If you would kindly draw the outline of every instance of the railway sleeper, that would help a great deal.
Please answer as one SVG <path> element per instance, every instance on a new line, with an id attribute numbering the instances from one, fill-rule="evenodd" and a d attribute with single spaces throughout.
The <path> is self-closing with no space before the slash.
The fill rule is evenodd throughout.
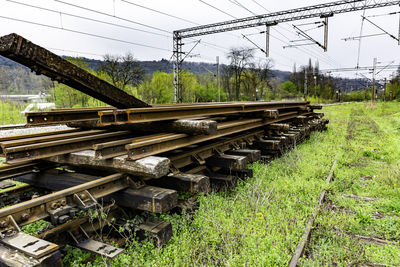
<path id="1" fill-rule="evenodd" d="M 176 173 L 176 174 L 172 173 L 159 179 L 155 179 L 145 182 L 150 185 L 171 189 L 175 190 L 179 192 L 200 193 L 210 193 L 210 179 L 206 175 L 196 174 Z"/>
<path id="2" fill-rule="evenodd" d="M 206 160 L 205 164 L 210 167 L 219 167 L 223 169 L 232 170 L 241 170 L 247 168 L 248 163 L 249 161 L 247 156 L 232 155 L 224 154 L 222 155 L 215 155 L 207 159 Z"/>

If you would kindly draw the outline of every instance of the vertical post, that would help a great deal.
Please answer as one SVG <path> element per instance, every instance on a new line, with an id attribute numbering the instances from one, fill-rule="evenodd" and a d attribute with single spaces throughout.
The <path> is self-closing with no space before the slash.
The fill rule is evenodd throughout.
<path id="1" fill-rule="evenodd" d="M 269 54 L 270 40 L 270 26 L 268 25 L 266 25 L 266 47 L 265 51 L 266 57 L 269 57 L 270 53 Z"/>
<path id="2" fill-rule="evenodd" d="M 173 83 L 174 81 L 174 100 L 173 98 L 174 103 L 176 103 L 181 102 L 182 98 L 181 93 L 182 82 L 181 81 L 181 76 L 182 56 L 182 38 L 181 38 L 179 33 L 174 31 L 173 36 L 173 49 L 174 69 L 173 67 L 174 78 Z"/>
<path id="3" fill-rule="evenodd" d="M 374 58 L 373 63 L 372 84 L 372 101 L 374 104 L 375 100 L 375 80 L 376 70 L 377 58 Z"/>
<path id="4" fill-rule="evenodd" d="M 384 86 L 384 102 L 386 102 L 386 92 L 387 80 L 385 77 Z"/>
<path id="5" fill-rule="evenodd" d="M 305 67 L 305 75 L 304 90 L 304 96 L 306 102 L 307 100 L 307 70 Z"/>
<path id="6" fill-rule="evenodd" d="M 328 17 L 325 17 L 324 26 L 324 51 L 327 52 L 328 44 Z"/>
<path id="7" fill-rule="evenodd" d="M 219 71 L 220 73 L 219 68 L 219 56 L 216 57 L 217 71 L 217 81 L 218 97 L 218 102 L 221 102 L 220 95 L 220 79 L 219 75 L 220 77 Z"/>

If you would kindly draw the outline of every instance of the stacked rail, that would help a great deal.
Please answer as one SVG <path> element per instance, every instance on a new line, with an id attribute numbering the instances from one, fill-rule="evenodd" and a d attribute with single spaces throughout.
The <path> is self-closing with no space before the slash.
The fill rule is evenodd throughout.
<path id="1" fill-rule="evenodd" d="M 207 193 L 213 190 L 229 189 L 235 186 L 238 180 L 253 176 L 247 164 L 261 160 L 267 162 L 293 148 L 307 138 L 313 131 L 325 129 L 327 122 L 322 113 L 315 113 L 314 109 L 321 108 L 305 102 L 251 102 L 247 103 L 226 103 L 158 106 L 149 108 L 116 109 L 108 108 L 70 110 L 66 109 L 27 114 L 27 124 L 31 126 L 49 124 L 66 124 L 76 127 L 71 129 L 0 138 L 0 153 L 6 160 L 6 164 L 0 167 L 0 180 L 10 183 L 10 179 L 24 182 L 28 185 L 9 190 L 0 197 L 12 204 L 12 194 L 20 198 L 20 203 L 0 209 L 0 232 L 6 237 L 1 239 L 3 250 L 16 249 L 21 254 L 42 264 L 52 264 L 61 257 L 59 248 L 67 243 L 106 257 L 113 258 L 124 250 L 90 238 L 93 230 L 87 215 L 77 218 L 78 211 L 99 210 L 110 205 L 106 220 L 111 221 L 113 217 L 127 218 L 127 209 L 138 214 L 143 211 L 157 213 L 165 213 L 179 207 L 178 192 L 188 192 L 194 194 Z M 133 227 L 152 232 L 159 245 L 166 242 L 172 234 L 171 225 L 164 222 L 147 222 Z M 35 237 L 21 232 L 21 227 L 42 219 L 48 220 L 53 227 Z M 105 223 L 97 222 L 98 228 Z"/>
<path id="2" fill-rule="evenodd" d="M 0 265 L 15 266 L 60 266 L 63 246 L 69 244 L 107 258 L 113 258 L 122 253 L 124 244 L 130 238 L 150 236 L 159 247 L 172 237 L 171 223 L 151 220 L 133 223 L 129 220 L 138 215 L 153 213 L 158 214 L 182 210 L 186 206 L 178 200 L 178 193 L 189 193 L 194 198 L 199 194 L 206 194 L 213 190 L 226 190 L 234 187 L 238 180 L 253 176 L 247 164 L 258 161 L 267 162 L 292 149 L 309 137 L 312 132 L 325 130 L 329 121 L 323 118 L 324 114 L 313 111 L 322 107 L 299 101 L 184 104 L 150 106 L 44 49 L 15 34 L 0 37 L 0 54 L 27 66 L 38 74 L 43 74 L 99 99 L 113 107 L 74 109 L 61 109 L 26 114 L 28 127 L 64 124 L 70 126 L 68 130 L 48 131 L 31 134 L 0 137 L 0 157 L 5 158 L 6 164 L 0 166 L 0 225 Z M 44 219 L 51 225 L 34 236 L 24 232 L 22 227 Z M 22 186 L 15 186 L 16 181 L 25 182 Z M 104 242 L 104 232 L 108 242 Z"/>

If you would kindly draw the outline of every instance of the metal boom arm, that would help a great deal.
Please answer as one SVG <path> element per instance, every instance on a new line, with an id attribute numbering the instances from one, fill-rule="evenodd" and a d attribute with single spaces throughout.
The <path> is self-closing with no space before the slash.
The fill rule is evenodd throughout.
<path id="1" fill-rule="evenodd" d="M 400 5 L 400 1 L 378 0 L 342 0 L 344 1 L 339 1 L 322 4 L 300 8 L 277 12 L 261 15 L 249 17 L 211 24 L 205 25 L 179 30 L 176 31 L 181 38 L 186 38 L 217 33 L 242 29 L 266 25 L 275 25 L 279 23 L 300 20 L 317 17 L 324 17 L 336 14 L 351 12 L 360 10 L 377 8 L 396 5 Z"/>

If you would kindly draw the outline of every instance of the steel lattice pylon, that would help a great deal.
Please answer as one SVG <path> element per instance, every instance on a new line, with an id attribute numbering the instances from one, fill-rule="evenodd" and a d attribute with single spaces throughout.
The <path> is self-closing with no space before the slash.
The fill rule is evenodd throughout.
<path id="1" fill-rule="evenodd" d="M 174 82 L 175 94 L 174 98 L 175 102 L 179 102 L 181 98 L 180 92 L 181 90 L 181 79 L 182 53 L 182 39 L 236 30 L 255 27 L 263 25 L 272 26 L 285 22 L 294 21 L 318 17 L 329 17 L 338 14 L 352 12 L 361 10 L 378 8 L 397 5 L 400 5 L 400 1 L 378 0 L 343 0 L 322 4 L 277 12 L 261 15 L 226 21 L 218 23 L 203 25 L 195 27 L 178 30 L 173 32 L 173 39 L 174 76 Z"/>

